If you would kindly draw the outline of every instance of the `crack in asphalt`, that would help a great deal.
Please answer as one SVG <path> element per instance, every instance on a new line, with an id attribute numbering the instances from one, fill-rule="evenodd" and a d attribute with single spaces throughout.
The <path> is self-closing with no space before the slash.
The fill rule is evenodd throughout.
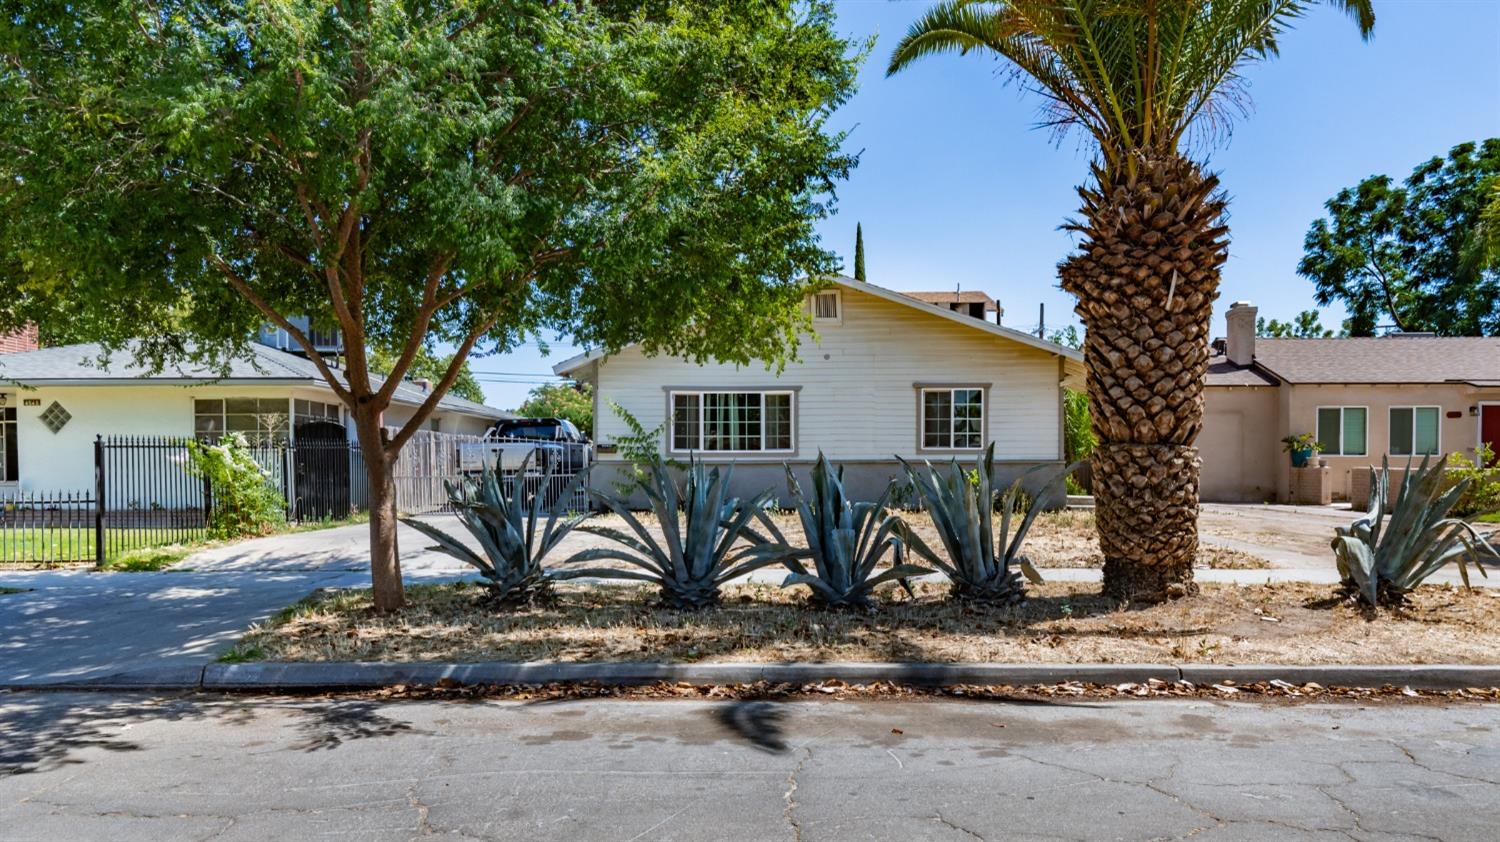
<path id="1" fill-rule="evenodd" d="M 968 828 L 954 822 L 943 816 L 941 812 L 937 812 L 934 816 L 935 820 L 946 826 L 954 829 L 982 842 L 986 842 L 985 837 L 978 833 Z"/>
<path id="2" fill-rule="evenodd" d="M 417 797 L 417 787 L 421 781 L 413 781 L 406 793 L 406 800 L 411 807 L 417 810 L 418 816 L 417 832 L 413 839 L 432 836 L 437 832 L 430 822 L 430 808 Z"/>
<path id="3" fill-rule="evenodd" d="M 804 745 L 801 749 L 803 756 L 795 765 L 786 778 L 787 788 L 783 796 L 784 804 L 783 817 L 791 829 L 794 842 L 802 842 L 802 829 L 794 814 L 798 805 L 795 796 L 798 786 L 797 777 L 812 757 L 812 751 L 811 746 Z"/>

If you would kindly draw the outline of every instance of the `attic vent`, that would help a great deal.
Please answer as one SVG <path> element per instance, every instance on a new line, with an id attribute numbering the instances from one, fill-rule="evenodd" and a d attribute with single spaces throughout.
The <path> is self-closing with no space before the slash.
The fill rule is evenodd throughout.
<path id="1" fill-rule="evenodd" d="M 52 433 L 57 434 L 71 419 L 72 415 L 55 400 L 40 416 L 40 420 Z"/>

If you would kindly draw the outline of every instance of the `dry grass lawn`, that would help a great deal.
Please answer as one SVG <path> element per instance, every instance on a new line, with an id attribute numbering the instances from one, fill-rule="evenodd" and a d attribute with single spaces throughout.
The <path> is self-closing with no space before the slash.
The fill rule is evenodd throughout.
<path id="1" fill-rule="evenodd" d="M 1347 663 L 1494 663 L 1500 656 L 1500 592 L 1425 585 L 1406 608 L 1370 613 L 1337 598 L 1333 586 L 1304 584 L 1202 585 L 1202 594 L 1161 605 L 1129 610 L 1099 596 L 1096 584 L 1052 583 L 1030 587 L 1031 598 L 1021 607 L 1001 609 L 956 605 L 942 599 L 947 585 L 923 583 L 914 602 L 898 589 L 884 589 L 879 609 L 871 613 L 817 611 L 806 606 L 802 589 L 787 591 L 759 584 L 730 587 L 722 609 L 686 614 L 656 607 L 652 589 L 626 586 L 561 586 L 548 602 L 517 609 L 495 608 L 476 585 L 413 586 L 408 609 L 385 618 L 372 613 L 369 591 L 339 592 L 308 600 L 247 635 L 226 659 L 294 661 L 792 661 Z"/>
<path id="2" fill-rule="evenodd" d="M 1064 568 L 1103 567 L 1103 558 L 1098 547 L 1093 511 L 1083 510 L 1062 510 L 1040 513 L 1032 525 L 1023 549 L 1036 566 L 1044 568 Z M 1248 553 L 1226 548 L 1202 546 L 1197 567 L 1221 569 L 1264 569 L 1272 566 L 1268 561 Z M 941 552 L 941 542 L 929 517 L 924 511 L 900 513 L 925 542 L 935 550 Z M 780 512 L 772 515 L 775 523 L 793 545 L 806 546 L 799 518 L 794 513 Z M 557 558 L 563 558 L 584 546 L 601 546 L 611 543 L 604 539 L 582 533 L 576 533 L 568 538 L 567 552 L 559 552 Z M 616 515 L 607 514 L 591 518 L 587 523 L 630 532 L 623 519 Z M 654 517 L 648 513 L 636 513 L 640 520 L 659 535 Z"/>

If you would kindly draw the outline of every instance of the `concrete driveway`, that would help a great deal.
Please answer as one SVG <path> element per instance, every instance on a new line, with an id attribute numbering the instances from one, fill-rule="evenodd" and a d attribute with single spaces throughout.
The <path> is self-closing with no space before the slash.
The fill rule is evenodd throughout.
<path id="1" fill-rule="evenodd" d="M 1330 545 L 1336 526 L 1346 526 L 1360 515 L 1347 507 L 1299 506 L 1268 504 L 1209 504 L 1202 505 L 1199 524 L 1201 540 L 1206 543 L 1251 553 L 1267 560 L 1277 567 L 1296 568 L 1334 567 L 1334 558 Z"/>
<path id="2" fill-rule="evenodd" d="M 173 569 L 210 573 L 264 571 L 293 572 L 368 571 L 370 563 L 368 524 L 344 526 L 256 538 L 198 552 L 173 565 Z M 432 540 L 401 523 L 397 531 L 397 540 L 403 571 L 459 574 L 471 568 L 448 555 L 429 551 Z M 454 535 L 468 540 L 468 535 L 453 515 L 436 515 L 424 519 Z"/>

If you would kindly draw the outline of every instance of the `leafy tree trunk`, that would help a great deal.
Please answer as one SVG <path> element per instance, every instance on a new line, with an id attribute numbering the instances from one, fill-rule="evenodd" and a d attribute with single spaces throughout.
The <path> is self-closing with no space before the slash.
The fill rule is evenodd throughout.
<path id="1" fill-rule="evenodd" d="M 396 540 L 397 516 L 393 469 L 394 456 L 388 454 L 379 412 L 367 406 L 360 406 L 354 410 L 356 431 L 364 460 L 370 493 L 369 522 L 373 600 L 375 610 L 382 613 L 398 610 L 406 604 Z"/>
<path id="2" fill-rule="evenodd" d="M 1227 249 L 1223 196 L 1216 193 L 1217 179 L 1175 152 L 1137 158 L 1111 171 L 1095 167 L 1095 185 L 1081 189 L 1084 220 L 1072 228 L 1087 236 L 1079 251 L 1060 266 L 1061 285 L 1080 300 L 1076 310 L 1087 327 L 1084 348 L 1092 424 L 1099 441 L 1091 462 L 1106 595 L 1137 601 L 1156 601 L 1194 591 L 1192 567 L 1197 551 L 1199 460 L 1194 442 L 1201 427 L 1211 314 Z"/>

